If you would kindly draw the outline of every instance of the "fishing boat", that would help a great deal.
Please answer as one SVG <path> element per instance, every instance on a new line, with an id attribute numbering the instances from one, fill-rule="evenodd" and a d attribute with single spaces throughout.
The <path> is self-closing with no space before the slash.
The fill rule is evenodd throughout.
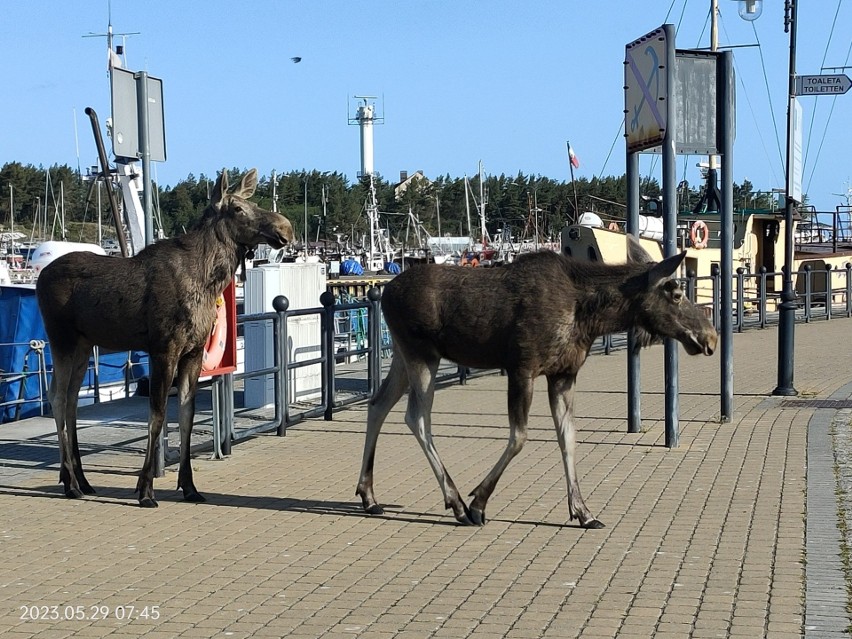
<path id="1" fill-rule="evenodd" d="M 47 399 L 48 371 L 51 367 L 50 351 L 35 293 L 35 284 L 40 270 L 59 256 L 72 251 L 84 250 L 102 254 L 108 253 L 100 244 L 65 241 L 64 186 L 61 182 L 57 198 L 47 172 L 44 205 L 39 199 L 32 234 L 25 243 L 19 231 L 16 236 L 3 237 L 5 268 L 0 268 L 0 423 L 46 413 L 48 408 Z M 108 400 L 123 396 L 134 389 L 135 381 L 147 373 L 147 355 L 139 352 L 100 353 L 96 349 L 81 389 L 81 404 Z M 142 185 L 140 168 L 126 162 L 119 165 L 114 173 L 106 166 L 85 177 L 94 183 L 107 182 L 107 189 L 114 189 L 113 179 L 121 192 L 124 214 L 132 252 L 144 246 L 142 207 L 139 195 Z M 107 37 L 110 60 L 118 60 L 112 41 L 112 26 L 110 21 Z M 105 165 L 106 157 L 98 128 L 93 126 L 95 137 Z M 54 224 L 48 224 L 49 205 L 53 202 Z M 52 229 L 58 225 L 61 239 L 53 238 Z M 14 204 L 13 200 L 9 205 L 13 216 Z M 90 115 L 93 124 L 97 124 L 95 116 Z M 15 196 L 10 186 L 10 199 Z M 14 219 L 9 220 L 14 230 Z"/>
<path id="2" fill-rule="evenodd" d="M 845 269 L 847 263 L 852 262 L 852 222 L 848 211 L 839 210 L 832 213 L 818 213 L 810 211 L 807 220 L 799 212 L 793 217 L 794 259 L 792 268 L 797 295 L 805 295 L 810 277 L 810 295 L 824 294 L 830 285 L 826 272 Z M 782 288 L 782 268 L 784 256 L 785 221 L 783 211 L 744 209 L 734 214 L 733 271 L 744 273 L 743 284 L 746 296 L 756 296 L 759 292 L 761 275 L 765 275 L 765 291 L 770 307 Z M 677 218 L 677 246 L 688 253 L 682 265 L 681 277 L 691 273 L 697 277 L 697 301 L 704 304 L 712 302 L 712 285 L 709 278 L 722 259 L 721 222 L 719 214 L 683 212 Z M 584 213 L 577 224 L 566 226 L 561 233 L 561 249 L 563 253 L 579 259 L 612 263 L 623 262 L 627 252 L 624 220 L 605 219 L 596 214 Z M 662 218 L 640 215 L 640 241 L 653 257 L 662 259 Z M 831 223 L 817 222 L 831 217 Z"/>

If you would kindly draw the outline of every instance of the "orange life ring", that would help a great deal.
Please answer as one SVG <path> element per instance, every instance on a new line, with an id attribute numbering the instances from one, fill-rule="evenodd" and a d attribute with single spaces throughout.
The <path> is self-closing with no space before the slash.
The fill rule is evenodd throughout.
<path id="1" fill-rule="evenodd" d="M 697 249 L 702 249 L 706 247 L 709 239 L 709 231 L 706 223 L 702 220 L 697 220 L 692 224 L 690 231 L 690 239 L 693 247 Z"/>
<path id="2" fill-rule="evenodd" d="M 227 316 L 224 299 L 221 295 L 216 301 L 217 313 L 212 329 L 204 348 L 202 363 L 202 372 L 208 372 L 217 368 L 221 362 L 224 356 L 227 333 Z"/>
<path id="3" fill-rule="evenodd" d="M 613 221 L 608 226 L 608 230 L 615 231 L 619 231 L 619 227 L 617 223 Z"/>

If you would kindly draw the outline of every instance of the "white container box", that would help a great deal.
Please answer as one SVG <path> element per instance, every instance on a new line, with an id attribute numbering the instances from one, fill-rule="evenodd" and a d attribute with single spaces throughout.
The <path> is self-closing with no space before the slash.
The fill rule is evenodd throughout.
<path id="1" fill-rule="evenodd" d="M 326 265 L 321 263 L 282 263 L 265 265 L 247 270 L 244 297 L 246 314 L 262 313 L 273 311 L 272 300 L 279 295 L 286 295 L 290 310 L 321 308 L 320 296 L 326 289 Z M 321 350 L 321 322 L 319 314 L 288 319 L 288 354 L 291 362 L 303 361 L 319 357 Z M 271 323 L 267 322 L 246 322 L 245 327 L 245 371 L 249 372 L 274 366 L 273 329 Z M 292 401 L 314 398 L 321 393 L 322 377 L 321 365 L 316 364 L 296 369 L 291 377 L 289 396 Z M 260 408 L 274 404 L 274 378 L 271 374 L 245 379 L 244 392 L 245 408 Z"/>

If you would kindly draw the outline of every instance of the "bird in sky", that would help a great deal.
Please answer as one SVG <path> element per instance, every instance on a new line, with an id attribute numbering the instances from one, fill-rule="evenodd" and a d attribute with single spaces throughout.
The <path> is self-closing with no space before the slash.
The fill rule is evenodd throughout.
<path id="1" fill-rule="evenodd" d="M 301 62 L 302 58 L 297 56 L 296 57 L 292 57 L 290 58 L 293 63 L 297 63 Z"/>

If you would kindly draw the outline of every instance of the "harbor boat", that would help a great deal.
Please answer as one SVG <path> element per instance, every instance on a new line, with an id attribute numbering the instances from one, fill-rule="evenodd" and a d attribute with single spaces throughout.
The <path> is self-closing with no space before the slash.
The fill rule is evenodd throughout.
<path id="1" fill-rule="evenodd" d="M 783 212 L 758 209 L 746 209 L 734 213 L 733 270 L 746 274 L 743 284 L 746 297 L 756 297 L 759 292 L 759 274 L 766 273 L 766 301 L 775 300 L 782 287 L 782 267 L 784 260 L 785 221 Z M 811 294 L 825 294 L 828 284 L 827 271 L 847 268 L 846 264 L 852 261 L 852 222 L 848 211 L 840 210 L 832 213 L 811 213 L 806 220 L 798 212 L 793 219 L 794 255 L 793 269 L 796 292 L 801 296 L 806 292 L 806 270 L 824 275 L 811 277 Z M 698 277 L 696 294 L 698 303 L 711 303 L 712 287 L 708 277 L 721 262 L 721 220 L 718 214 L 683 213 L 677 217 L 677 247 L 687 252 L 680 275 L 684 278 L 689 272 Z M 584 213 L 577 224 L 566 226 L 561 233 L 561 251 L 578 259 L 616 263 L 624 261 L 626 253 L 625 225 L 623 220 L 604 219 L 596 214 Z M 655 259 L 662 258 L 662 218 L 650 216 L 640 216 L 640 242 Z M 827 217 L 831 217 L 831 224 L 823 222 Z"/>

